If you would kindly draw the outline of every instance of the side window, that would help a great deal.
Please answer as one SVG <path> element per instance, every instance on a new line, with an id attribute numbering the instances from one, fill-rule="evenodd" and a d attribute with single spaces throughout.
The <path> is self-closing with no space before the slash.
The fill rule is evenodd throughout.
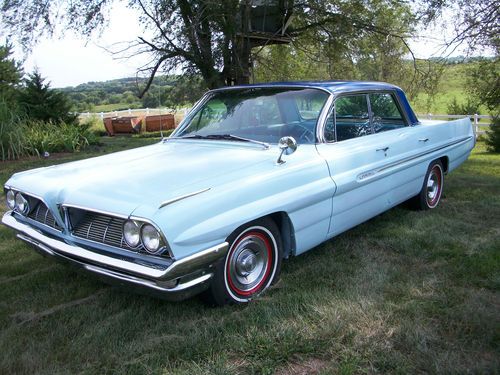
<path id="1" fill-rule="evenodd" d="M 375 93 L 369 95 L 370 102 L 373 119 L 373 125 L 375 133 L 391 130 L 407 126 L 403 117 L 392 95 L 387 93 Z"/>
<path id="2" fill-rule="evenodd" d="M 340 141 L 372 134 L 372 130 L 369 117 L 368 110 L 367 95 L 352 95 L 348 96 L 340 97 L 335 101 L 335 116 L 336 134 L 337 141 Z"/>

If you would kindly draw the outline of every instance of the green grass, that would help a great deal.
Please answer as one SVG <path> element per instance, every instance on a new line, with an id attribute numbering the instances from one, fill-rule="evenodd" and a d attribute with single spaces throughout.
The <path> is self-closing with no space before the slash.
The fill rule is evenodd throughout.
<path id="1" fill-rule="evenodd" d="M 38 255 L 15 237 L 12 231 L 0 227 L 0 373 L 82 374 L 208 374 L 271 374 L 328 373 L 351 374 L 376 373 L 495 373 L 499 372 L 500 306 L 500 155 L 486 154 L 480 143 L 469 160 L 446 178 L 444 198 L 439 207 L 431 212 L 413 212 L 402 206 L 393 209 L 301 256 L 284 262 L 281 281 L 258 301 L 244 307 L 209 308 L 197 299 L 174 303 L 128 293 L 101 283 L 87 274 L 81 274 Z M 0 164 L 0 179 L 3 183 L 12 172 L 95 155 L 146 144 L 155 140 L 129 137 L 105 138 L 105 146 L 53 160 L 28 160 Z"/>

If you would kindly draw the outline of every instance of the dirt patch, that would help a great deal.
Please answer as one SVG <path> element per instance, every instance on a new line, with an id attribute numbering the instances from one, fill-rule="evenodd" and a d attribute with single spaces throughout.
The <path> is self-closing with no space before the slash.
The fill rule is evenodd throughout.
<path id="1" fill-rule="evenodd" d="M 311 358 L 299 363 L 290 363 L 276 371 L 275 375 L 311 375 L 318 374 L 329 367 L 328 362 L 317 358 Z"/>

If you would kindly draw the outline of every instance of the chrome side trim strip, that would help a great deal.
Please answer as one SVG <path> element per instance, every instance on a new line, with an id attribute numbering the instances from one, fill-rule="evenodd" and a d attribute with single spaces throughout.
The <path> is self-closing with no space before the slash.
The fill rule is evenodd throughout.
<path id="1" fill-rule="evenodd" d="M 60 240 L 48 237 L 25 224 L 21 223 L 14 218 L 10 211 L 5 213 L 2 219 L 2 223 L 11 228 L 17 231 L 22 235 L 22 239 L 29 237 L 29 242 L 40 248 L 50 255 L 62 255 L 84 263 L 88 262 L 94 265 L 121 271 L 131 274 L 155 280 L 171 280 L 189 274 L 213 263 L 221 257 L 225 256 L 229 247 L 229 243 L 225 242 L 194 254 L 174 262 L 167 269 L 160 269 L 146 266 L 120 259 L 96 253 L 78 246 L 68 244 Z"/>
<path id="2" fill-rule="evenodd" d="M 357 180 L 361 182 L 374 177 L 383 172 L 396 166 L 410 162 L 421 157 L 441 150 L 453 146 L 457 146 L 468 141 L 474 137 L 468 136 L 441 146 L 436 147 L 430 150 L 423 152 L 417 154 L 385 165 L 377 169 L 363 172 L 357 176 Z"/>
<path id="3" fill-rule="evenodd" d="M 163 201 L 158 208 L 160 209 L 166 206 L 174 203 L 187 198 L 203 193 L 207 191 L 211 190 L 211 188 L 207 188 L 201 190 L 186 194 L 169 200 Z"/>

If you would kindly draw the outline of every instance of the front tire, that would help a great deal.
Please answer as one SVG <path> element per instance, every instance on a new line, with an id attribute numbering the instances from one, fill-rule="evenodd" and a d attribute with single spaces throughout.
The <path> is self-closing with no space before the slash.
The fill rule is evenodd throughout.
<path id="1" fill-rule="evenodd" d="M 222 306 L 229 303 L 244 304 L 261 295 L 279 276 L 283 251 L 279 231 L 274 221 L 269 218 L 263 218 L 247 224 L 237 229 L 228 239 L 230 246 L 228 253 L 218 264 L 209 289 L 206 294 L 207 299 L 209 303 Z"/>
<path id="2" fill-rule="evenodd" d="M 439 203 L 442 195 L 444 184 L 444 172 L 442 162 L 438 160 L 431 163 L 426 174 L 422 188 L 419 194 L 412 199 L 413 207 L 420 210 L 426 210 L 435 208 Z"/>

